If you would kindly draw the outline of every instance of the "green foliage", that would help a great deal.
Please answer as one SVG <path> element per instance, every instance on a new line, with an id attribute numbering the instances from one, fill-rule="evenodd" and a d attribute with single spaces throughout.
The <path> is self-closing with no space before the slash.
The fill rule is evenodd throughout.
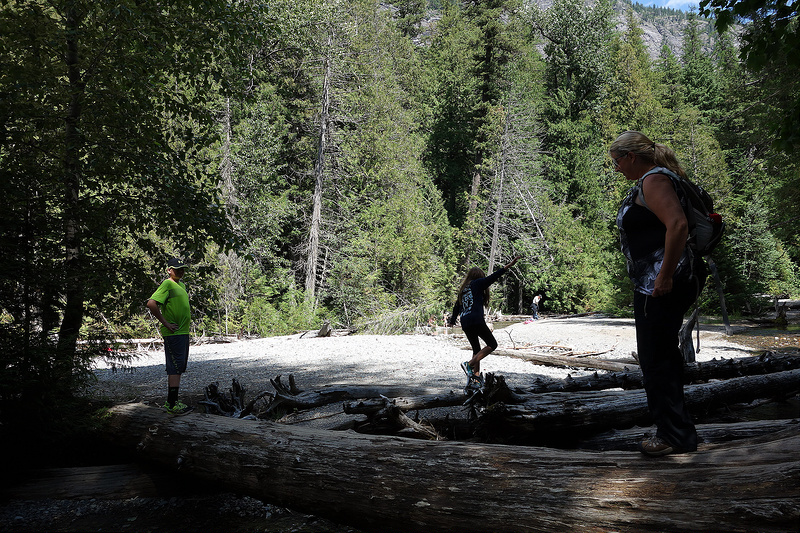
<path id="1" fill-rule="evenodd" d="M 704 52 L 700 29 L 700 24 L 697 18 L 692 16 L 689 20 L 684 33 L 681 58 L 682 68 L 682 75 L 681 79 L 686 102 L 701 111 L 708 114 L 720 105 L 717 83 L 718 79 L 713 68 L 713 58 Z"/>
<path id="2" fill-rule="evenodd" d="M 762 76 L 762 83 L 771 87 L 774 91 L 771 97 L 781 112 L 767 118 L 767 123 L 778 148 L 787 152 L 794 150 L 800 143 L 800 92 L 796 72 L 800 62 L 800 20 L 797 3 L 784 0 L 701 0 L 700 13 L 705 16 L 714 16 L 716 29 L 722 34 L 739 22 L 746 22 L 741 36 L 742 44 L 739 53 L 748 69 Z"/>
<path id="3" fill-rule="evenodd" d="M 77 1 L 58 4 L 29 0 L 5 3 L 0 14 L 0 119 L 2 135 L 0 166 L 2 193 L 8 206 L 2 218 L 2 309 L 13 320 L 2 334 L 11 358 L 21 364 L 3 371 L 30 373 L 29 380 L 48 393 L 73 389 L 73 381 L 85 372 L 90 358 L 77 345 L 84 318 L 106 316 L 122 322 L 151 294 L 153 270 L 161 274 L 168 255 L 178 252 L 190 261 L 201 257 L 205 241 L 230 242 L 227 223 L 222 210 L 207 150 L 217 135 L 209 103 L 218 94 L 224 80 L 222 65 L 226 62 L 227 38 L 236 34 L 234 7 L 225 2 L 183 2 L 168 6 L 120 2 L 113 4 Z M 34 365 L 25 361 L 32 352 L 43 353 Z"/>
<path id="4" fill-rule="evenodd" d="M 393 3 L 397 9 L 397 27 L 401 34 L 411 37 L 416 37 L 421 31 L 420 24 L 424 17 L 426 4 L 426 0 L 400 0 Z"/>
<path id="5" fill-rule="evenodd" d="M 315 312 L 306 301 L 302 291 L 295 289 L 284 289 L 280 291 L 267 286 L 263 278 L 254 281 L 247 301 L 244 305 L 241 320 L 241 329 L 248 334 L 255 334 L 264 337 L 289 334 L 318 327 L 319 320 Z"/>
<path id="6" fill-rule="evenodd" d="M 20 1 L 3 2 L 0 26 L 0 193 L 7 203 L 0 215 L 0 383 L 3 402 L 46 391 L 69 393 L 87 377 L 92 357 L 109 356 L 102 339 L 156 334 L 142 306 L 163 277 L 166 257 L 178 253 L 193 265 L 187 277 L 193 308 L 193 333 L 278 335 L 319 327 L 319 321 L 380 333 L 410 331 L 449 309 L 465 261 L 492 269 L 518 253 L 524 256 L 512 274 L 494 288 L 493 308 L 526 313 L 533 292 L 545 292 L 548 311 L 626 310 L 631 298 L 613 219 L 627 183 L 609 168 L 608 143 L 621 131 L 635 128 L 672 147 L 691 177 L 712 192 L 730 225 L 717 260 L 734 313 L 752 307 L 757 293 L 798 294 L 800 175 L 791 150 L 797 138 L 797 8 L 784 2 L 708 0 L 706 14 L 716 11 L 718 28 L 740 26 L 745 46 L 737 51 L 734 31 L 715 38 L 713 54 L 704 43 L 705 23 L 691 13 L 633 5 L 617 30 L 610 1 L 557 0 L 546 10 L 508 0 L 484 2 L 393 2 L 389 9 L 370 1 L 273 0 L 263 3 L 184 0 L 172 4 Z M 634 14 L 678 19 L 686 28 L 680 58 L 664 44 L 657 60 L 651 61 Z M 321 206 L 317 256 L 310 255 L 312 209 L 317 191 Z M 315 299 L 307 298 L 306 265 L 316 264 Z M 441 10 L 441 18 L 421 19 L 425 6 Z"/>
<path id="7" fill-rule="evenodd" d="M 769 229 L 768 213 L 761 197 L 755 196 L 738 207 L 736 215 L 731 222 L 731 230 L 721 263 L 725 265 L 724 278 L 726 293 L 730 293 L 731 305 L 737 308 L 750 309 L 757 305 L 761 295 L 767 294 L 784 295 L 797 294 L 798 286 L 797 268 L 789 259 L 779 242 Z"/>
<path id="8" fill-rule="evenodd" d="M 537 287 L 544 286 L 549 310 L 562 313 L 582 312 L 607 308 L 614 295 L 614 286 L 612 282 L 612 271 L 608 266 L 614 264 L 619 253 L 615 250 L 609 253 L 604 241 L 605 235 L 588 228 L 573 218 L 568 211 L 552 213 L 553 222 L 548 231 L 548 241 L 560 244 L 554 251 L 554 259 L 551 267 L 540 273 Z"/>

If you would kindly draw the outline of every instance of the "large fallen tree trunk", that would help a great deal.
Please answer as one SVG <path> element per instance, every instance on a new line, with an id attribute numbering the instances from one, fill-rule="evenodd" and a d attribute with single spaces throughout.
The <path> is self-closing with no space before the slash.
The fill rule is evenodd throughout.
<path id="1" fill-rule="evenodd" d="M 560 440 L 565 436 L 576 438 L 612 428 L 625 428 L 640 424 L 647 424 L 648 408 L 644 390 L 558 393 L 519 395 L 504 387 L 504 379 L 497 379 L 495 384 L 491 376 L 487 375 L 487 390 L 484 397 L 489 399 L 481 421 L 495 435 L 511 435 L 518 439 L 539 438 Z M 684 387 L 685 402 L 690 411 L 704 409 L 712 406 L 751 401 L 755 399 L 785 396 L 797 393 L 800 388 L 800 369 L 763 375 L 734 378 L 722 381 Z M 497 403 L 492 402 L 491 398 L 501 398 Z"/>
<path id="2" fill-rule="evenodd" d="M 571 368 L 596 369 L 611 371 L 626 371 L 638 367 L 634 360 L 628 363 L 624 363 L 593 357 L 578 357 L 559 355 L 543 354 L 525 350 L 524 349 L 516 350 L 501 349 L 493 352 L 494 355 L 499 355 L 511 357 L 524 360 L 536 364 L 551 366 Z"/>
<path id="3" fill-rule="evenodd" d="M 764 374 L 800 368 L 800 356 L 776 354 L 770 351 L 758 356 L 715 360 L 686 364 L 684 370 L 684 383 L 688 384 L 701 381 Z M 566 392 L 586 390 L 600 390 L 613 388 L 634 389 L 643 387 L 641 370 L 636 368 L 623 372 L 595 373 L 591 375 L 558 379 L 536 378 L 533 385 L 522 387 L 522 392 L 531 393 L 554 392 Z"/>
<path id="4" fill-rule="evenodd" d="M 796 419 L 780 419 L 776 420 L 763 420 L 743 422 L 729 423 L 697 424 L 697 430 L 699 442 L 707 444 L 718 444 L 741 439 L 751 439 L 779 431 L 792 429 L 800 434 L 800 422 Z M 638 427 L 624 430 L 611 430 L 581 441 L 576 446 L 582 449 L 604 451 L 613 450 L 620 450 L 635 451 L 643 433 L 643 429 Z"/>
<path id="5" fill-rule="evenodd" d="M 632 452 L 595 452 L 467 443 L 426 441 L 304 429 L 272 423 L 196 414 L 174 417 L 156 408 L 127 403 L 110 409 L 108 435 L 117 444 L 138 452 L 141 458 L 210 482 L 216 486 L 370 531 L 411 533 L 436 531 L 440 533 L 472 531 L 515 532 L 609 532 L 676 531 L 781 532 L 796 531 L 800 517 L 800 436 L 794 431 L 744 445 L 722 445 L 686 455 L 667 456 L 654 461 Z"/>
<path id="6" fill-rule="evenodd" d="M 733 359 L 723 359 L 686 365 L 684 376 L 686 383 L 765 374 L 800 368 L 800 357 L 787 355 L 778 355 L 768 352 L 759 356 Z M 643 388 L 641 371 L 637 369 L 626 372 L 596 373 L 586 376 L 573 377 L 569 376 L 564 379 L 535 378 L 532 385 L 514 387 L 513 392 L 517 399 L 517 403 L 522 403 L 524 394 L 536 394 L 551 392 L 595 391 L 614 388 L 620 388 L 628 390 Z M 393 398 L 396 405 L 405 411 L 414 410 L 421 410 L 461 405 L 465 401 L 464 394 L 449 391 L 440 393 L 413 397 L 401 397 Z M 362 399 L 344 402 L 344 412 L 350 414 L 369 414 L 377 412 L 384 407 L 384 398 L 363 396 Z"/>

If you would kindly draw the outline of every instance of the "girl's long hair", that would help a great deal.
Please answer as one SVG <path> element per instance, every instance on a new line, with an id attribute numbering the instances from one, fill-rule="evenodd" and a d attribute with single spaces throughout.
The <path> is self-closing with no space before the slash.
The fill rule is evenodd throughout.
<path id="1" fill-rule="evenodd" d="M 620 155 L 624 155 L 628 153 L 634 153 L 638 157 L 651 162 L 655 165 L 667 168 L 684 179 L 688 180 L 686 173 L 680 164 L 674 151 L 666 145 L 654 142 L 642 133 L 637 131 L 626 131 L 620 135 L 610 146 L 609 151 Z"/>
<path id="2" fill-rule="evenodd" d="M 467 273 L 458 290 L 457 299 L 460 299 L 462 294 L 472 281 L 486 277 L 485 271 L 478 267 L 472 267 Z M 489 286 L 484 289 L 484 306 L 488 306 L 490 294 Z"/>

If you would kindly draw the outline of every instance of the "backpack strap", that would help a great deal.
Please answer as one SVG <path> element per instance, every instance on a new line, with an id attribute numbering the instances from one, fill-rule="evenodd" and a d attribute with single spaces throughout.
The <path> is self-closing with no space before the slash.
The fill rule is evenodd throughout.
<path id="1" fill-rule="evenodd" d="M 654 167 L 637 180 L 638 194 L 638 198 L 642 205 L 649 210 L 652 211 L 646 203 L 643 191 L 643 182 L 646 177 L 653 174 L 664 174 L 672 178 L 673 186 L 677 187 L 675 180 L 680 180 L 680 177 L 670 170 L 664 167 Z"/>

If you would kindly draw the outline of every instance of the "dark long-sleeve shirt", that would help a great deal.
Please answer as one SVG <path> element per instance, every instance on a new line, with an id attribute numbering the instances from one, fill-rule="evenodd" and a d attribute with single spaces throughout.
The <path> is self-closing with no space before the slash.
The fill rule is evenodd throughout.
<path id="1" fill-rule="evenodd" d="M 486 277 L 473 280 L 462 292 L 456 300 L 450 319 L 450 326 L 454 325 L 457 317 L 461 316 L 461 326 L 469 326 L 479 324 L 485 321 L 484 314 L 484 290 L 497 280 L 500 276 L 506 272 L 505 268 L 501 267 L 490 275 Z"/>

